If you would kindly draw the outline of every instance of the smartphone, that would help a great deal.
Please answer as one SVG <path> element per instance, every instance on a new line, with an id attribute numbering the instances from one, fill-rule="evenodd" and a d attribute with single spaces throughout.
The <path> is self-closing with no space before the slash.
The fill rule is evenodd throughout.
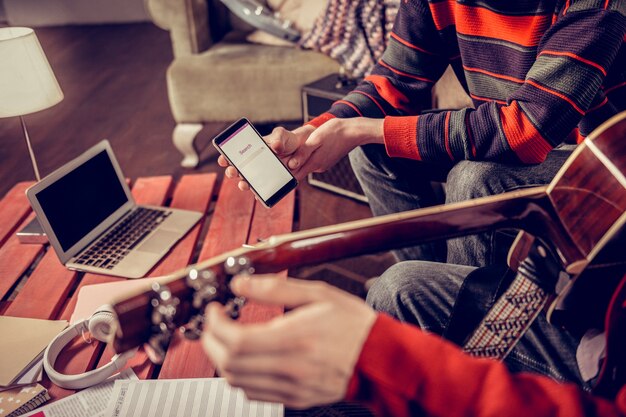
<path id="1" fill-rule="evenodd" d="M 249 184 L 252 191 L 262 203 L 268 208 L 273 206 L 297 186 L 298 182 L 289 170 L 267 144 L 251 123 L 247 119 L 242 118 L 227 128 L 213 139 L 213 144 L 217 149 L 239 173 L 244 180 Z"/>

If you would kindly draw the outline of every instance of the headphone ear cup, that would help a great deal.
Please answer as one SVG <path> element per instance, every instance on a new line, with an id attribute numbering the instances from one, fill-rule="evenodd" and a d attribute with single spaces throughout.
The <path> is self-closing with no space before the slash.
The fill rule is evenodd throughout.
<path id="1" fill-rule="evenodd" d="M 103 342 L 108 342 L 112 329 L 112 325 L 115 318 L 111 308 L 107 305 L 106 305 L 99 308 L 91 317 L 88 324 L 88 329 L 92 336 Z"/>

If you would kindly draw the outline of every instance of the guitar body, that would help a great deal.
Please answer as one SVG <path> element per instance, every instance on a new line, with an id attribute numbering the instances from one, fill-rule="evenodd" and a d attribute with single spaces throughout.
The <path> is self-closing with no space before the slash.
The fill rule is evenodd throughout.
<path id="1" fill-rule="evenodd" d="M 626 219 L 626 114 L 622 113 L 606 122 L 590 135 L 575 151 L 562 168 L 548 188 L 548 194 L 559 219 L 572 243 L 583 255 L 585 259 L 564 266 L 568 272 L 574 274 L 580 273 L 614 235 L 623 227 Z"/>
<path id="2" fill-rule="evenodd" d="M 626 270 L 626 176 L 626 123 L 622 114 L 622 123 L 610 122 L 610 129 L 602 130 L 579 146 L 557 175 L 557 179 L 548 187 L 547 193 L 572 244 L 582 255 L 581 259 L 568 263 L 564 261 L 564 269 L 571 275 L 568 283 L 561 283 L 564 288 L 557 288 L 557 295 L 547 310 L 548 321 L 555 325 L 566 329 L 579 337 L 589 328 L 603 329 L 606 309 L 614 291 Z M 508 257 L 509 266 L 515 270 L 526 257 L 535 240 L 532 234 L 522 230 L 515 241 Z"/>
<path id="3" fill-rule="evenodd" d="M 626 271 L 626 175 L 626 125 L 623 114 L 606 122 L 607 128 L 602 127 L 579 147 L 558 175 L 558 179 L 549 186 L 548 194 L 569 236 L 584 256 L 584 260 L 573 263 L 565 268 L 573 278 L 563 289 L 559 289 L 557 298 L 548 311 L 548 321 L 578 334 L 586 328 L 602 328 L 608 302 L 619 281 Z"/>
<path id="4" fill-rule="evenodd" d="M 548 321 L 553 325 L 564 328 L 577 337 L 582 336 L 586 330 L 591 328 L 598 329 L 603 329 L 605 324 L 605 314 L 614 292 L 626 272 L 626 227 L 622 229 L 612 237 L 583 272 L 570 280 L 565 288 L 560 289 L 560 293 L 547 312 Z"/>
<path id="5" fill-rule="evenodd" d="M 547 192 L 562 224 L 573 244 L 583 255 L 583 259 L 563 265 L 570 276 L 569 282 L 560 282 L 556 289 L 554 299 L 547 308 L 547 319 L 551 324 L 565 329 L 576 337 L 580 337 L 589 329 L 600 329 L 605 331 L 607 336 L 607 356 L 594 390 L 598 394 L 611 399 L 620 387 L 626 384 L 626 264 L 626 127 L 624 113 L 608 121 L 579 146 L 557 175 Z M 509 265 L 514 269 L 525 257 L 534 240 L 526 231 L 520 233 L 509 255 Z"/>

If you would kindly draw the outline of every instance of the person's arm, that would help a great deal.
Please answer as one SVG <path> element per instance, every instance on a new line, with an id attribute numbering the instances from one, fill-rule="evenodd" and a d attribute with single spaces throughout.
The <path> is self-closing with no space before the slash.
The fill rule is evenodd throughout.
<path id="1" fill-rule="evenodd" d="M 427 2 L 423 0 L 401 3 L 387 48 L 370 75 L 342 100 L 335 102 L 330 112 L 325 113 L 292 132 L 279 128 L 265 138 L 271 147 L 284 161 L 298 179 L 304 179 L 309 173 L 324 171 L 357 146 L 369 143 L 383 143 L 383 117 L 390 116 L 414 115 L 430 107 L 432 85 L 442 76 L 450 57 L 441 49 L 440 36 L 436 29 Z M 237 178 L 237 172 L 220 156 L 217 163 L 226 168 L 226 177 Z M 239 180 L 239 188 L 243 190 L 250 188 L 245 181 Z M 336 120 L 320 129 L 315 129 L 339 117 L 343 122 Z M 344 120 L 358 118 L 360 120 Z"/>
<path id="2" fill-rule="evenodd" d="M 546 377 L 528 374 L 510 374 L 502 363 L 487 359 L 477 359 L 464 354 L 455 346 L 421 330 L 376 313 L 361 300 L 325 283 L 256 276 L 252 278 L 236 277 L 230 285 L 234 292 L 256 302 L 284 305 L 292 310 L 266 323 L 243 324 L 230 319 L 221 305 L 214 303 L 207 308 L 203 345 L 221 375 L 233 386 L 242 388 L 250 399 L 281 402 L 290 407 L 308 407 L 330 403 L 344 399 L 360 401 L 373 408 L 377 415 L 399 417 L 415 415 L 485 417 L 496 416 L 519 417 L 569 417 L 618 416 L 626 413 L 626 392 L 622 391 L 614 403 L 589 395 L 573 384 L 560 384 Z"/>
<path id="3" fill-rule="evenodd" d="M 360 117 L 380 119 L 390 116 L 413 116 L 431 107 L 431 91 L 435 82 L 440 78 L 452 57 L 442 48 L 441 37 L 436 28 L 427 2 L 422 0 L 407 2 L 401 2 L 385 52 L 370 74 L 351 92 L 341 100 L 336 101 L 330 110 L 309 122 L 311 126 L 319 127 L 330 119 Z"/>
<path id="4" fill-rule="evenodd" d="M 376 317 L 375 312 L 361 300 L 322 282 L 307 282 L 273 276 L 257 276 L 251 277 L 235 277 L 231 282 L 231 289 L 237 294 L 256 302 L 283 306 L 294 309 L 266 323 L 244 324 L 234 321 L 226 314 L 224 306 L 217 303 L 210 304 L 207 308 L 202 339 L 204 349 L 217 367 L 219 374 L 233 386 L 242 388 L 249 399 L 279 402 L 291 407 L 302 408 L 339 401 L 343 398 L 361 347 Z"/>
<path id="5" fill-rule="evenodd" d="M 376 115 L 384 118 L 384 141 L 389 155 L 420 160 L 513 160 L 531 164 L 542 162 L 550 150 L 569 136 L 585 114 L 601 105 L 603 96 L 601 86 L 623 42 L 626 31 L 625 7 L 623 0 L 609 0 L 598 6 L 599 2 L 590 2 L 583 0 L 570 0 L 538 43 L 536 61 L 524 79 L 518 79 L 481 68 L 465 67 L 465 71 L 474 72 L 482 76 L 499 78 L 501 82 L 514 83 L 520 86 L 503 102 L 488 101 L 474 108 L 406 117 L 422 98 L 425 88 L 417 90 L 415 81 L 396 72 L 389 73 L 378 67 L 375 74 L 383 79 L 366 91 L 382 108 Z M 312 124 L 317 125 L 332 117 L 357 117 L 361 115 L 373 117 L 376 112 L 367 100 L 351 95 L 344 100 L 335 104 L 328 114 L 323 115 Z M 401 114 L 383 113 L 391 99 L 395 100 Z M 416 101 L 407 100 L 413 96 L 417 97 Z"/>
<path id="6" fill-rule="evenodd" d="M 574 384 L 559 383 L 546 377 L 529 373 L 511 374 L 501 362 L 471 357 L 460 351 L 458 347 L 434 335 L 426 333 L 417 328 L 398 322 L 387 316 L 379 315 L 362 349 L 346 396 L 347 400 L 363 402 L 371 407 L 378 415 L 403 416 L 421 415 L 419 409 L 425 416 L 464 416 L 483 417 L 500 415 L 510 417 L 551 417 L 562 416 L 573 417 L 618 416 L 626 414 L 626 392 L 621 392 L 621 399 L 615 403 L 587 394 Z"/>

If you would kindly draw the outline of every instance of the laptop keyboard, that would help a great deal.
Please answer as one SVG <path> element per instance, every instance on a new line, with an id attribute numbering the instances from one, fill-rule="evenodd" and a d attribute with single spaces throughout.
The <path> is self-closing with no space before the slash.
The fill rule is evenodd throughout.
<path id="1" fill-rule="evenodd" d="M 83 265 L 111 269 L 121 260 L 167 217 L 171 214 L 171 211 L 152 209 L 143 207 L 139 207 L 132 212 L 108 233 L 101 238 L 84 252 L 73 262 Z"/>

